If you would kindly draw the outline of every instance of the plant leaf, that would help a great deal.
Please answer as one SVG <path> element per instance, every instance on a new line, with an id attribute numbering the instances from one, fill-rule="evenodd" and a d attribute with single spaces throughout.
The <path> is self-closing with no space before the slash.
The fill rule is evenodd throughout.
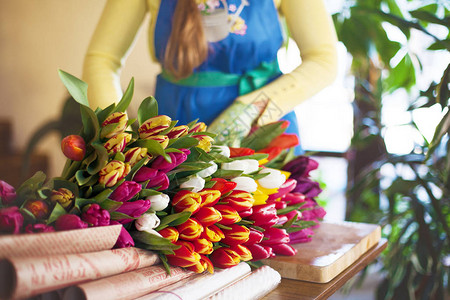
<path id="1" fill-rule="evenodd" d="M 123 96 L 117 105 L 114 110 L 114 112 L 125 112 L 127 109 L 132 99 L 134 91 L 134 78 L 132 78 L 126 90 L 123 95 Z"/>
<path id="2" fill-rule="evenodd" d="M 156 100 L 153 96 L 152 96 L 145 98 L 141 103 L 138 109 L 138 121 L 139 125 L 141 125 L 147 120 L 158 115 L 158 104 Z"/>
<path id="3" fill-rule="evenodd" d="M 84 106 L 89 107 L 89 104 L 87 96 L 87 90 L 88 84 L 83 81 L 72 75 L 62 70 L 58 70 L 58 71 L 60 78 L 70 94 L 73 98 L 75 100 L 79 103 Z"/>
<path id="4" fill-rule="evenodd" d="M 57 202 L 54 207 L 46 223 L 49 224 L 53 223 L 55 221 L 61 216 L 65 214 L 67 214 L 66 210 Z"/>

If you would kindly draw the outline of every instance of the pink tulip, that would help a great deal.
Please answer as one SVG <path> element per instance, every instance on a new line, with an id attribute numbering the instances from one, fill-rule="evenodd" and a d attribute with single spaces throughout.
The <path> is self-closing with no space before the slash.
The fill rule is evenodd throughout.
<path id="1" fill-rule="evenodd" d="M 0 232 L 5 233 L 9 233 L 18 234 L 22 228 L 24 219 L 21 213 L 20 212 L 18 207 L 14 206 L 12 207 L 11 207 L 0 209 Z"/>
<path id="2" fill-rule="evenodd" d="M 131 199 L 132 198 L 141 191 L 142 187 L 141 185 L 136 182 L 132 181 L 125 181 L 117 187 L 109 197 L 109 199 L 120 202 L 125 202 Z"/>
<path id="3" fill-rule="evenodd" d="M 81 218 L 76 215 L 70 214 L 66 214 L 61 216 L 56 220 L 55 224 L 55 228 L 57 231 L 70 230 L 76 229 L 87 228 L 88 224 L 80 219 Z"/>
<path id="4" fill-rule="evenodd" d="M 137 218 L 147 211 L 150 208 L 151 204 L 150 200 L 135 200 L 137 201 L 123 203 L 116 211 L 127 215 L 134 218 Z M 126 224 L 132 222 L 133 220 L 134 219 L 129 219 L 125 218 L 127 219 L 122 219 L 117 221 L 122 224 Z"/>
<path id="5" fill-rule="evenodd" d="M 0 180 L 0 199 L 4 206 L 5 205 L 9 205 L 13 203 L 15 201 L 16 197 L 16 193 L 15 188 L 7 183 L 7 182 Z"/>
<path id="6" fill-rule="evenodd" d="M 86 222 L 90 225 L 95 227 L 100 226 L 106 226 L 110 224 L 110 215 L 108 211 L 104 209 L 103 209 L 97 204 L 90 204 L 87 209 L 83 209 L 84 211 L 81 216 L 81 219 Z"/>
<path id="7" fill-rule="evenodd" d="M 272 245 L 270 246 L 275 254 L 281 255 L 292 256 L 296 254 L 297 252 L 298 251 L 288 244 L 280 243 L 282 244 L 278 244 Z"/>

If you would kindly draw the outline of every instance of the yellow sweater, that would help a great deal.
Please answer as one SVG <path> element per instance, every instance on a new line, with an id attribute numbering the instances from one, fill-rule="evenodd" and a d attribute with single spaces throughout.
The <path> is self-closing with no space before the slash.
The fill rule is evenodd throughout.
<path id="1" fill-rule="evenodd" d="M 323 0 L 274 0 L 279 10 L 285 17 L 291 36 L 299 46 L 302 64 L 290 73 L 283 75 L 271 83 L 258 90 L 242 96 L 237 99 L 244 103 L 250 103 L 263 91 L 275 106 L 284 113 L 291 111 L 299 104 L 330 84 L 336 76 L 337 66 L 336 44 L 337 40 L 332 21 L 325 8 Z M 160 0 L 108 0 L 93 36 L 85 58 L 83 72 L 83 80 L 88 83 L 88 98 L 92 108 L 99 107 L 103 108 L 119 100 L 122 94 L 119 75 L 128 53 L 131 49 L 135 38 L 147 13 L 150 13 L 150 27 L 148 33 L 150 54 L 155 61 L 153 36 Z M 270 121 L 271 116 L 266 116 L 264 121 Z"/>

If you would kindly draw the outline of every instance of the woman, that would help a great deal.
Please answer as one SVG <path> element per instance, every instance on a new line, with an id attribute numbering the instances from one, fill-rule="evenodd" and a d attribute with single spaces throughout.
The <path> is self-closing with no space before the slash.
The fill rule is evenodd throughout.
<path id="1" fill-rule="evenodd" d="M 210 0 L 108 0 L 88 50 L 84 65 L 83 79 L 88 83 L 88 96 L 93 107 L 106 107 L 113 101 L 118 101 L 122 94 L 118 75 L 128 52 L 147 12 L 151 14 L 149 34 L 149 48 L 153 59 L 161 63 L 163 70 L 157 79 L 155 96 L 159 103 L 159 111 L 185 124 L 197 118 L 210 125 L 209 130 L 221 133 L 224 141 L 232 133 L 240 137 L 248 133 L 250 126 L 256 122 L 260 125 L 283 118 L 291 122 L 287 132 L 297 132 L 297 120 L 292 109 L 333 81 L 337 69 L 336 47 L 336 37 L 332 22 L 325 9 L 323 0 L 230 0 L 226 1 Z M 301 53 L 302 64 L 290 74 L 281 75 L 276 59 L 278 49 L 282 46 L 283 37 L 277 11 L 285 16 L 291 37 L 297 42 Z M 218 41 L 208 43 L 201 15 L 224 7 L 228 11 L 231 22 L 229 35 Z"/>

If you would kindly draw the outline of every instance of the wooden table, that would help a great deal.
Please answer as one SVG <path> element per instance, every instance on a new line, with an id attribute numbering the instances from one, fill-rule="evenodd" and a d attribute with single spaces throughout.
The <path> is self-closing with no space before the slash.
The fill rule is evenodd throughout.
<path id="1" fill-rule="evenodd" d="M 296 299 L 300 300 L 321 299 L 326 299 L 336 292 L 338 290 L 350 279 L 354 276 L 376 258 L 387 246 L 387 239 L 381 239 L 378 244 L 371 248 L 356 261 L 331 281 L 327 283 L 316 283 L 290 279 L 282 279 L 280 285 L 274 290 L 263 298 L 266 300 L 274 300 L 281 299 L 279 300 Z"/>

